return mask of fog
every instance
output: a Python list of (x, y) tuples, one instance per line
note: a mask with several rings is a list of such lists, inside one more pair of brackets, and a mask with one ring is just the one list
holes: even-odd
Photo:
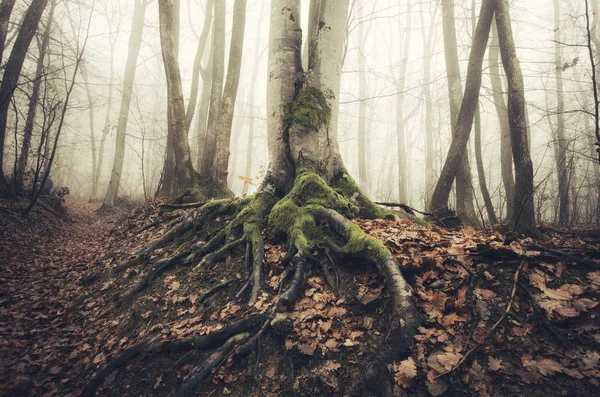
[[(441, 17), (440, 1), (351, 0), (340, 100), (339, 142), (345, 164), (353, 177), (359, 175), (358, 150), (359, 103), (365, 103), (367, 181), (360, 184), (375, 200), (398, 202), (397, 99), (402, 95), (407, 147), (407, 205), (425, 209), (426, 86), (430, 87), (435, 151), (435, 173), (439, 174), (451, 140), (451, 127)], [(91, 128), (98, 143), (109, 119), (110, 129), (106, 138), (105, 156), (100, 173), (97, 198), (101, 199), (107, 188), (115, 149), (115, 131), (118, 117), (134, 2), (130, 0), (63, 0), (57, 6), (56, 25), (53, 32), (53, 58), (57, 59), (58, 43), (62, 43), (65, 53), (81, 46), (88, 36), (82, 63), (88, 75), (87, 82), (78, 74), (52, 174), (56, 185), (69, 186), (72, 198), (89, 199), (93, 190)], [(511, 2), (511, 15), (518, 54), (524, 76), (531, 151), (535, 176), (536, 204), (541, 220), (552, 221), (556, 218), (557, 172), (553, 145), (557, 101), (555, 73), (554, 11), (550, 0), (517, 0)], [(167, 90), (159, 37), (158, 3), (152, 2), (147, 9), (141, 50), (138, 60), (126, 139), (125, 164), (119, 194), (132, 200), (148, 200), (155, 194), (160, 179), (167, 136)], [(229, 184), (234, 193), (241, 194), (250, 179), (248, 193), (253, 193), (267, 168), (266, 97), (270, 1), (248, 0), (240, 82), (235, 108), (230, 151)], [(593, 140), (593, 106), (591, 70), (586, 46), (585, 5), (582, 1), (564, 1), (560, 2), (561, 67), (567, 64), (563, 72), (565, 108), (565, 134), (568, 140), (567, 155), (573, 171), (570, 177), (573, 200), (579, 207), (576, 217), (580, 222), (589, 222), (598, 204), (592, 187), (597, 166), (590, 144)], [(500, 128), (493, 99), (486, 54), (479, 105), (482, 122), (482, 148), (487, 185), (498, 213), (504, 213), (504, 196), (500, 171)], [(205, 18), (206, 0), (181, 0), (179, 60), (185, 105), (189, 102), (196, 46)], [(455, 20), (462, 79), (464, 84), (473, 34), (471, 18), (479, 13), (480, 1), (455, 0)], [(8, 131), (5, 153), (5, 171), (13, 168), (15, 146), (19, 146), (20, 136)], [(432, 33), (430, 83), (424, 80), (425, 41)], [(232, 22), (233, 1), (227, 1), (225, 58), (227, 62)], [(483, 212), (483, 203), (477, 183), (475, 156), (470, 153), (477, 208)], [(196, 120), (188, 134), (193, 159), (197, 153)], [(18, 23), (29, 1), (19, 1), (11, 21)], [(399, 92), (399, 72), (403, 56), (407, 59), (403, 90)], [(34, 71), (37, 48), (32, 44), (26, 68)], [(114, 40), (114, 80), (110, 82), (111, 40)], [(307, 25), (308, 0), (303, 0), (302, 6), (304, 33)], [(366, 96), (359, 95), (360, 74), (366, 79)], [(21, 90), (16, 94), (26, 110), (27, 92)], [(108, 94), (111, 84), (114, 89), (108, 117)], [(203, 66), (208, 64), (209, 46), (203, 54)], [(250, 124), (254, 125), (254, 136), (250, 143), (248, 137)], [(257, 77), (255, 87), (250, 83), (256, 67)], [(247, 155), (252, 158), (250, 170), (246, 170)], [(408, 49), (404, 45), (406, 35), (410, 35)]]

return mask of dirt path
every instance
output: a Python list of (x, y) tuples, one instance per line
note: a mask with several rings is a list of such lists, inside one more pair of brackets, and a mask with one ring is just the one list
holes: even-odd
[(68, 210), (75, 223), (62, 222), (52, 215), (39, 211), (32, 213), (28, 220), (20, 218), (18, 211), (21, 206), (8, 202), (0, 202), (0, 395), (69, 395), (78, 371), (85, 366), (88, 359), (82, 360), (78, 352), (91, 348), (95, 330), (86, 326), (85, 318), (74, 319), (69, 310), (86, 292), (78, 283), (83, 273), (92, 263), (92, 259), (103, 246), (103, 241), (113, 226), (114, 218), (100, 218), (94, 214), (95, 205), (77, 202), (68, 204)]

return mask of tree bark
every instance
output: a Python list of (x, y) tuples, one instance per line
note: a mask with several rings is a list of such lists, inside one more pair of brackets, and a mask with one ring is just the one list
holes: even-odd
[(555, 78), (557, 99), (556, 116), (556, 129), (554, 145), (556, 146), (556, 154), (555, 158), (557, 170), (559, 197), (559, 223), (562, 225), (567, 225), (570, 219), (569, 188), (570, 181), (566, 153), (568, 143), (565, 137), (564, 100), (562, 73), (561, 47), (560, 20), (560, 6), (558, 0), (553, 0), (554, 16), (554, 48)]
[(8, 113), (12, 97), (14, 92), (17, 87), (23, 64), (31, 42), (35, 33), (48, 0), (33, 0), (27, 10), (25, 14), (21, 28), (17, 36), (13, 47), (5, 68), (0, 89), (0, 197), (5, 196), (10, 196), (11, 194), (5, 178), (3, 169), (5, 138), (7, 125)]
[[(482, 66), (494, 12), (493, 3), (489, 0), (485, 0), (482, 4), (476, 30), (473, 37), (473, 42), (470, 55), (466, 83), (465, 92), (459, 114), (457, 119), (455, 132), (440, 176), (432, 197), (432, 211), (442, 210), (448, 207), (448, 201), (453, 182), (468, 149), (467, 146), (473, 123), (478, 100), (482, 77)], [(466, 218), (466, 222), (476, 222), (475, 218)], [(464, 218), (464, 213), (459, 215)]]
[(216, 181), (226, 185), (228, 179), (229, 153), (229, 146), (231, 138), (231, 131), (239, 82), (241, 66), (246, 16), (246, 0), (235, 0), (234, 5), (232, 31), (226, 80), (220, 105), (219, 116), (216, 133), (216, 148), (213, 167), (213, 176)]
[[(425, 104), (425, 118), (426, 140), (426, 151), (425, 186), (425, 208), (429, 211), (431, 204), (431, 198), (436, 185), (435, 172), (435, 162), (433, 132), (434, 132), (431, 87), (432, 44), (435, 24), (431, 21), (427, 35), (425, 31), (424, 13), (421, 2), (420, 16), (421, 22), (421, 34), (423, 46), (423, 78), (424, 76), (423, 96)], [(432, 14), (431, 18), (435, 17)]]
[(202, 166), (198, 171), (201, 176), (206, 179), (214, 179), (214, 172), (213, 167), (216, 154), (217, 134), (219, 118), (219, 114), (223, 93), (224, 62), (225, 54), (225, 5), (223, 1), (214, 1), (214, 16), (211, 49), (212, 63), (212, 76), (210, 102), (206, 135), (203, 145)]
[(110, 181), (108, 187), (107, 192), (102, 205), (101, 210), (106, 211), (112, 211), (118, 193), (125, 154), (125, 139), (130, 106), (137, 65), (137, 61), (141, 46), (146, 8), (149, 4), (149, 0), (135, 0), (134, 7), (134, 14), (132, 19), (131, 30), (129, 41), (129, 46), (123, 81), (122, 97), (116, 134), (116, 145)]
[[(400, 66), (396, 83), (396, 89), (398, 93), (396, 97), (396, 121), (397, 143), (398, 167), (398, 197), (400, 203), (409, 204), (408, 197), (408, 182), (406, 136), (404, 110), (404, 93), (406, 84), (406, 74), (411, 38), (411, 14), (407, 12), (407, 21), (406, 29), (404, 33), (404, 40), (401, 52)], [(407, 2), (408, 11), (410, 10), (411, 2)]]
[(160, 196), (177, 196), (187, 188), (194, 187), (196, 183), (196, 175), (192, 165), (189, 146), (187, 138), (185, 110), (179, 65), (177, 57), (177, 46), (175, 20), (176, 22), (174, 2), (170, 0), (158, 0), (161, 46), (167, 84), (168, 102), (168, 112), (171, 116), (169, 134), (167, 140), (170, 144), (170, 151), (167, 155), (163, 169), (164, 178), (159, 192)]
[(499, 119), (501, 139), (500, 144), (500, 152), (501, 174), (506, 197), (507, 212), (506, 219), (511, 219), (514, 215), (514, 197), (515, 185), (513, 171), (513, 163), (511, 139), (507, 107), (504, 97), (500, 69), (498, 33), (495, 20), (492, 25), (492, 38), (489, 53), (489, 63), (490, 77), (492, 88), (494, 104)]
[(366, 132), (366, 98), (367, 96), (366, 65), (364, 52), (366, 51), (365, 45), (366, 37), (364, 26), (364, 22), (359, 20), (363, 17), (361, 12), (366, 2), (362, 1), (360, 5), (356, 10), (359, 21), (358, 26), (358, 70), (359, 75), (358, 86), (359, 90), (358, 139), (358, 183), (365, 193), (369, 194), (369, 182), (367, 172), (368, 167), (367, 162), (367, 151), (368, 146)]
[(530, 156), (529, 149), (525, 111), (525, 102), (523, 77), (517, 56), (513, 37), (508, 4), (507, 0), (493, 0), (496, 7), (496, 20), (502, 61), (508, 82), (508, 114), (510, 127), (513, 157), (515, 162), (515, 195), (514, 202), (515, 214), (510, 224), (514, 231), (534, 236), (539, 236), (535, 219), (533, 195), (534, 191), (533, 178), (533, 168)]
[[(190, 92), (190, 97), (186, 113), (186, 130), (189, 132), (193, 118), (197, 103), (199, 87), (199, 79), (201, 75), (201, 65), (212, 21), (213, 0), (207, 0), (205, 12), (205, 18), (202, 31), (198, 41), (198, 45), (193, 67), (192, 78), (192, 82)], [(208, 81), (203, 78), (203, 93)]]
[(16, 0), (3, 0), (0, 4), (0, 65), (2, 65), (3, 55), (10, 19)]
[[(442, 0), (442, 20), (444, 43), (444, 48), (450, 105), (451, 118), (452, 140), (455, 139), (457, 132), (457, 123), (461, 106), (461, 102), (463, 95), (457, 44), (454, 11), (454, 0)], [(462, 166), (457, 168), (455, 175), (451, 178), (456, 178), (456, 201), (457, 211), (460, 217), (467, 223), (476, 223), (476, 217), (473, 202), (473, 194), (472, 179), (469, 162), (468, 150), (461, 151), (461, 160)], [(446, 204), (442, 208), (448, 206), (446, 198)]]
[(23, 177), (26, 170), (29, 154), (31, 147), (31, 140), (35, 122), (37, 108), (39, 100), (41, 86), (44, 69), (44, 62), (46, 58), (46, 52), (49, 44), (54, 12), (56, 4), (56, 0), (52, 0), (46, 26), (44, 30), (42, 41), (39, 45), (39, 50), (35, 77), (32, 89), (25, 126), (23, 132), (23, 139), (15, 171), (14, 180), (15, 185), (14, 187), (17, 191), (21, 191), (23, 186)]

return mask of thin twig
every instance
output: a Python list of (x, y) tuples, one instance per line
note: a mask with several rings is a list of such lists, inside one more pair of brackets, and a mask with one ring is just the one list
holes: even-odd
[(515, 273), (513, 279), (513, 284), (511, 292), (510, 299), (503, 314), (496, 322), (493, 326), (486, 334), (483, 339), (472, 348), (462, 357), (458, 363), (449, 370), (438, 375), (433, 378), (433, 380), (437, 379), (446, 375), (454, 371), (460, 367), (468, 358), (468, 357), (482, 346), (505, 319), (512, 309), (515, 300), (517, 287), (518, 283), (519, 275), (525, 263), (525, 260), (523, 260), (518, 268)]

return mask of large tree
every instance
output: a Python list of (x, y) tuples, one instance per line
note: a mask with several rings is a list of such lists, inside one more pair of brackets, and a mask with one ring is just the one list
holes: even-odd
[[(346, 385), (346, 391), (366, 395), (391, 395), (391, 382), (387, 368), (388, 362), (409, 354), (421, 318), (412, 300), (413, 293), (401, 274), (398, 262), (387, 248), (376, 239), (366, 234), (347, 218), (360, 215), (372, 218), (387, 214), (364, 196), (344, 167), (337, 142), (337, 124), (340, 84), (349, 0), (313, 0), (309, 11), (308, 52), (308, 69), (303, 71), (301, 57), (300, 0), (273, 0), (271, 7), (267, 93), (267, 116), (270, 165), (262, 184), (253, 197), (212, 201), (192, 212), (163, 237), (146, 248), (128, 264), (135, 264), (148, 258), (157, 249), (175, 241), (190, 247), (163, 261), (145, 279), (142, 286), (173, 266), (200, 262), (199, 266), (221, 260), (233, 249), (246, 244), (246, 262), (250, 267), (247, 281), (235, 297), (236, 301), (247, 295), (249, 304), (256, 302), (262, 288), (262, 270), (265, 253), (261, 230), (267, 228), (271, 235), (288, 243), (288, 259), (293, 263), (294, 273), (291, 281), (267, 311), (242, 320), (210, 335), (215, 351), (199, 370), (190, 374), (177, 395), (190, 395), (215, 366), (232, 353), (245, 354), (257, 348), (258, 342), (277, 320), (277, 313), (294, 307), (295, 302), (303, 293), (305, 275), (319, 257), (326, 258), (325, 251), (345, 262), (353, 258), (376, 266), (384, 279), (391, 302), (391, 313), (387, 320), (389, 328), (384, 344), (368, 351), (370, 362), (363, 379), (352, 385)], [(140, 352), (164, 347), (149, 341), (114, 358), (120, 365)], [(89, 396), (109, 372), (110, 364), (107, 368), (99, 370), (83, 392)], [(207, 244), (194, 244), (196, 233), (207, 233), (206, 227), (211, 228)], [(130, 302), (140, 288), (121, 298), (121, 303)]]
[(33, 0), (27, 9), (20, 29), (5, 67), (0, 86), (0, 197), (10, 195), (10, 192), (4, 174), (3, 165), (5, 140), (7, 125), (8, 113), (14, 91), (16, 90), (25, 58), (32, 40), (35, 34), (44, 10), (46, 7), (48, 0)]

